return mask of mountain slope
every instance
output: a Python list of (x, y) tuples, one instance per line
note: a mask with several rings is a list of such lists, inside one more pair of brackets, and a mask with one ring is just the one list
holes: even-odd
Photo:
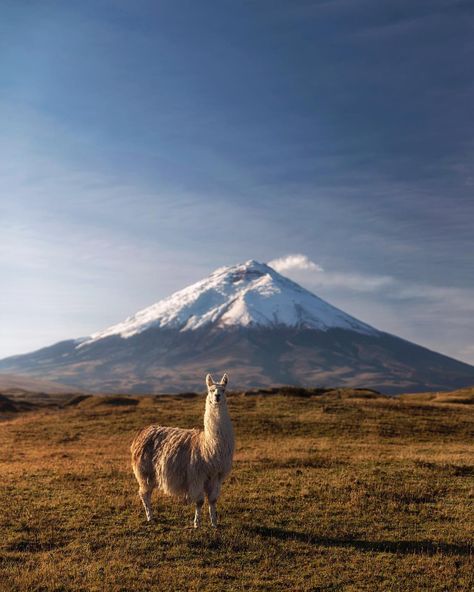
[(31, 376), (19, 375), (0, 372), (0, 392), (15, 390), (21, 390), (51, 394), (55, 394), (68, 392), (71, 388), (66, 385), (57, 383)]
[(227, 370), (232, 376), (233, 388), (259, 387), (276, 384), (288, 384), (318, 386), (359, 386), (376, 388), (388, 392), (415, 391), (456, 388), (474, 384), (474, 367), (377, 330), (325, 302), (264, 264), (249, 261), (244, 264), (220, 269), (205, 279), (149, 307), (120, 323), (84, 339), (65, 341), (29, 354), (0, 360), (0, 370), (24, 374), (32, 374), (78, 387), (107, 392), (174, 392), (202, 388), (202, 377), (208, 371)]

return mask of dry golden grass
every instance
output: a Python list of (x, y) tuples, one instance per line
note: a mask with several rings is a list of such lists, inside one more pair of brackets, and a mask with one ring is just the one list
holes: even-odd
[(241, 591), (245, 590), (326, 591), (469, 591), (474, 589), (474, 405), (436, 403), (419, 397), (394, 400), (383, 398), (342, 397), (341, 392), (308, 398), (292, 396), (232, 396), (229, 400), (237, 437), (236, 465), (220, 500), (221, 527), (215, 532), (206, 525), (198, 532), (191, 529), (193, 509), (157, 495), (154, 499), (157, 522), (147, 526), (129, 465), (129, 445), (136, 430), (150, 422), (191, 427), (201, 424), (204, 400), (200, 398), (143, 397), (130, 400), (89, 398), (59, 410), (47, 409), (23, 414), (0, 422), (0, 533), (0, 589), (7, 591)]

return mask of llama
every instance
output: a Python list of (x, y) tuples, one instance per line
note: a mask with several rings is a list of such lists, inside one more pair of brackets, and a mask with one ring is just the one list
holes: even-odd
[(204, 417), (204, 429), (184, 429), (175, 427), (149, 426), (137, 434), (131, 446), (132, 467), (139, 486), (139, 495), (145, 509), (147, 521), (152, 521), (151, 496), (153, 489), (157, 487), (166, 494), (176, 497), (188, 503), (195, 503), (194, 528), (201, 526), (201, 517), (205, 494), (208, 498), (210, 519), (212, 527), (217, 527), (216, 503), (220, 493), (222, 482), (231, 471), (234, 448), (234, 435), (225, 395), (225, 390), (228, 380), (227, 374), (216, 384), (209, 373), (206, 377), (207, 393)]

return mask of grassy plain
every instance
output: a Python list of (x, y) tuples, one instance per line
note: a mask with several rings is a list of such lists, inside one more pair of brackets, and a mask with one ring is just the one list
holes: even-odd
[(60, 408), (52, 407), (5, 415), (0, 423), (0, 590), (11, 591), (237, 591), (472, 591), (474, 587), (474, 417), (473, 393), (466, 391), (458, 402), (427, 395), (406, 396), (396, 400), (365, 393), (338, 391), (306, 397), (276, 394), (228, 397), (238, 442), (233, 471), (223, 490), (219, 505), (221, 527), (212, 531), (207, 521), (198, 532), (191, 528), (193, 509), (158, 495), (154, 499), (156, 523), (146, 525), (129, 464), (129, 446), (136, 430), (150, 423), (192, 427), (202, 425), (203, 397), (91, 397)]

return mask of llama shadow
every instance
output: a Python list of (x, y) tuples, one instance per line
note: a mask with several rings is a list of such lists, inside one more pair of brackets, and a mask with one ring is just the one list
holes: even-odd
[(379, 541), (372, 541), (356, 539), (343, 539), (328, 537), (321, 537), (302, 532), (287, 530), (275, 527), (257, 526), (247, 528), (253, 533), (265, 537), (275, 538), (288, 541), (297, 541), (316, 546), (346, 548), (351, 548), (365, 552), (388, 553), (407, 555), (411, 554), (430, 555), (440, 554), (449, 555), (474, 556), (474, 544), (461, 544), (437, 542), (427, 540), (415, 541), (406, 540), (398, 541), (383, 540)]

